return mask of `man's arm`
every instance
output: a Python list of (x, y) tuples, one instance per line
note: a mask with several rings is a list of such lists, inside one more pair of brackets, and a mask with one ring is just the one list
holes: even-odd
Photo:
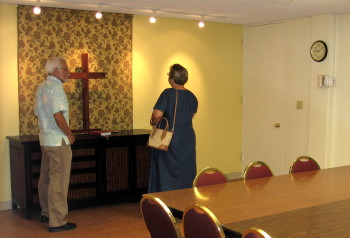
[(54, 114), (54, 118), (58, 126), (67, 136), (71, 145), (72, 144), (75, 142), (75, 138), (68, 125), (65, 118), (64, 117), (62, 112), (58, 112)]

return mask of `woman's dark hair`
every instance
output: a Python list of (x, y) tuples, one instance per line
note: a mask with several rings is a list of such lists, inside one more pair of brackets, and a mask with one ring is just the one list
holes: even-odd
[(184, 85), (188, 80), (188, 71), (184, 67), (179, 64), (175, 64), (170, 67), (169, 77), (172, 81), (173, 79), (175, 83), (179, 85)]

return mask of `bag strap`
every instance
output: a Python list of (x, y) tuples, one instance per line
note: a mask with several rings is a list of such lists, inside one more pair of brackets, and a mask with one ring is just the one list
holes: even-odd
[(175, 122), (176, 118), (176, 114), (178, 101), (178, 93), (177, 89), (175, 89), (176, 93), (176, 101), (174, 111), (174, 116), (173, 123), (172, 132), (174, 132)]

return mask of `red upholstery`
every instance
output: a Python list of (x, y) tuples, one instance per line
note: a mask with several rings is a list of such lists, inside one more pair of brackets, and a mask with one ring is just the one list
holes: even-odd
[(257, 234), (251, 233), (249, 233), (247, 234), (242, 238), (260, 238)]
[(142, 200), (140, 206), (145, 223), (150, 233), (152, 238), (165, 238), (163, 237), (172, 238), (181, 238), (181, 234), (176, 224), (175, 220), (170, 211), (165, 205), (165, 204), (158, 199), (157, 201), (154, 196), (148, 195), (144, 195)]
[(186, 238), (224, 238), (225, 236), (224, 232), (221, 226), (218, 222), (215, 216), (206, 208), (200, 205), (195, 205), (185, 210), (183, 217), (184, 234)]
[(244, 232), (242, 236), (242, 238), (271, 238), (264, 230), (257, 228), (250, 228), (245, 231)]
[(268, 165), (263, 162), (259, 161), (256, 161), (247, 166), (247, 167), (244, 173), (244, 179), (247, 180), (261, 178), (267, 177), (271, 177), (274, 175), (268, 166)]
[(215, 168), (211, 168), (207, 167), (198, 173), (194, 181), (193, 186), (194, 187), (198, 187), (212, 185), (216, 184), (225, 183), (227, 182), (227, 178), (226, 177), (222, 172)]
[(292, 173), (307, 172), (305, 171), (319, 170), (320, 168), (320, 167), (316, 161), (310, 157), (306, 156), (302, 156), (296, 159), (291, 167), (289, 172)]

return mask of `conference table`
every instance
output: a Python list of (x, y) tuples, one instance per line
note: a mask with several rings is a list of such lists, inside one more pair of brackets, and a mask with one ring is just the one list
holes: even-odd
[(244, 230), (251, 227), (255, 227), (265, 230), (272, 238), (297, 238), (350, 237), (350, 166), (343, 166), (328, 169), (276, 176), (258, 179), (234, 181), (222, 184), (155, 193), (151, 194), (161, 199), (173, 211), (174, 215), (180, 217), (185, 208), (193, 204), (200, 204), (205, 206), (213, 212), (222, 225), (225, 231), (231, 233), (239, 238)]

